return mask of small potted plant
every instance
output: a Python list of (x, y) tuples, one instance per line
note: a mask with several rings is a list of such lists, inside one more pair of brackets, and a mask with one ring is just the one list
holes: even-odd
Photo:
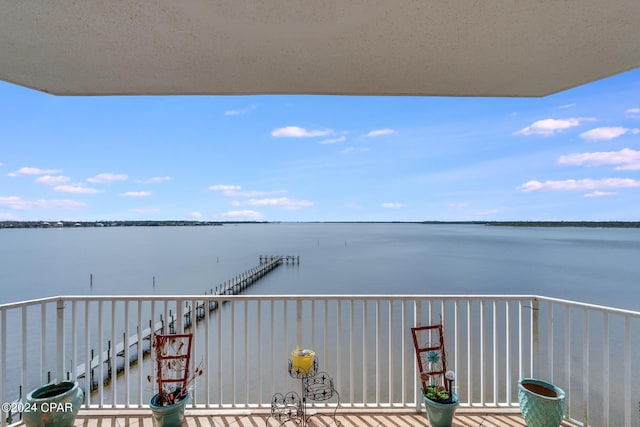
[(446, 370), (446, 357), (442, 324), (422, 326), (412, 328), (412, 332), (420, 379), (422, 385), (421, 390), (427, 416), (432, 427), (451, 427), (455, 411), (459, 404), (459, 400), (457, 394), (453, 392), (453, 383), (455, 379), (455, 372)]
[[(157, 386), (157, 393), (149, 400), (154, 419), (159, 427), (177, 427), (181, 425), (184, 419), (184, 412), (186, 404), (190, 396), (189, 390), (195, 379), (203, 373), (201, 365), (192, 370), (191, 363), (192, 334), (172, 334), (168, 335), (156, 334), (154, 340), (154, 352), (156, 372), (155, 379)], [(151, 375), (148, 380), (152, 381)]]
[(440, 384), (433, 380), (433, 376), (425, 372), (421, 373), (421, 380), (429, 383), (422, 390), (423, 399), (429, 421), (432, 427), (451, 427), (454, 414), (459, 402), (458, 396), (452, 390), (452, 384), (455, 380), (455, 371), (447, 371), (444, 377), (444, 384)]

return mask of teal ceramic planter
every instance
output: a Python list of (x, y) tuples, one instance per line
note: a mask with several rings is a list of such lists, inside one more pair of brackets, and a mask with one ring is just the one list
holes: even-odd
[(156, 394), (151, 398), (150, 407), (152, 411), (156, 426), (161, 427), (178, 427), (183, 423), (184, 419), (185, 406), (190, 396), (190, 392), (187, 392), (186, 396), (180, 401), (168, 406), (160, 406), (156, 405), (158, 394)]
[(565, 407), (565, 394), (563, 390), (553, 384), (540, 380), (532, 378), (523, 378), (518, 381), (518, 398), (521, 412), (528, 427), (558, 427), (560, 424), (564, 415)]
[(423, 393), (423, 399), (428, 419), (431, 427), (451, 427), (455, 411), (459, 404), (459, 400), (456, 393), (452, 393), (453, 403), (440, 403), (430, 400)]
[(48, 384), (35, 389), (26, 396), (25, 405), (25, 411), (23, 411), (23, 421), (29, 427), (72, 427), (83, 400), (84, 394), (78, 383), (71, 381), (65, 381), (55, 384)]

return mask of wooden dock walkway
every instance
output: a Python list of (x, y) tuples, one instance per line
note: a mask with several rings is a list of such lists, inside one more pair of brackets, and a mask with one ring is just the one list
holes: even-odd
[[(162, 313), (158, 322), (149, 321), (149, 327), (143, 330), (140, 334), (133, 334), (127, 339), (123, 332), (123, 340), (113, 346), (110, 340), (107, 344), (107, 350), (103, 351), (101, 355), (95, 355), (92, 348), (90, 362), (91, 382), (91, 389), (95, 390), (98, 386), (98, 381), (96, 373), (102, 363), (107, 364), (103, 369), (103, 384), (108, 384), (112, 375), (112, 365), (111, 360), (112, 354), (116, 355), (116, 369), (117, 373), (123, 372), (125, 363), (125, 340), (129, 349), (129, 366), (137, 363), (140, 352), (143, 358), (151, 352), (151, 338), (154, 333), (176, 333), (177, 320), (175, 312), (169, 311), (169, 319), (163, 319)], [(183, 326), (185, 330), (191, 329), (195, 320), (196, 324), (200, 321), (205, 319), (207, 308), (211, 313), (219, 308), (219, 301), (206, 301), (206, 295), (237, 295), (259, 280), (274, 269), (283, 263), (299, 264), (299, 256), (260, 255), (258, 265), (238, 275), (205, 293), (204, 301), (196, 304), (195, 310), (189, 304), (183, 312)], [(75, 378), (84, 378), (87, 371), (86, 362), (75, 366)]]

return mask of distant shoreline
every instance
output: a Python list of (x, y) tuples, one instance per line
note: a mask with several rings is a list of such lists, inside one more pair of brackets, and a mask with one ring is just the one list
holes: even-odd
[(101, 227), (168, 226), (216, 226), (240, 224), (278, 224), (287, 223), (330, 224), (416, 224), (439, 225), (477, 225), (519, 227), (578, 227), (601, 228), (640, 228), (640, 221), (302, 221), (298, 222), (292, 221), (227, 221), (219, 222), (205, 221), (144, 220), (140, 221), (60, 221), (56, 222), (38, 221), (0, 221), (0, 228), (66, 228)]
[(493, 226), (526, 227), (579, 227), (602, 228), (640, 228), (640, 222), (628, 221), (485, 221), (453, 222), (425, 221), (424, 224), (473, 224)]

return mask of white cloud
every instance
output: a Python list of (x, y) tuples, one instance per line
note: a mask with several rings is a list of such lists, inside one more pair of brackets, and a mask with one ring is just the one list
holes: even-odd
[(449, 202), (448, 207), (453, 208), (465, 208), (469, 206), (468, 203), (459, 202), (457, 203), (453, 202), (455, 203), (450, 203)]
[(188, 217), (196, 219), (199, 219), (203, 217), (202, 213), (201, 213), (197, 211), (192, 211), (194, 212), (189, 212), (187, 215)]
[(223, 219), (240, 220), (263, 220), (264, 216), (259, 212), (251, 210), (241, 210), (239, 211), (229, 211), (220, 215)]
[(259, 197), (276, 194), (280, 194), (287, 193), (287, 190), (275, 190), (271, 191), (228, 191), (224, 193), (226, 196), (237, 197)]
[(48, 185), (56, 185), (71, 181), (70, 177), (62, 176), (58, 176), (44, 175), (34, 180), (35, 183), (43, 184)]
[(551, 136), (558, 132), (572, 127), (579, 126), (582, 122), (595, 120), (590, 118), (570, 118), (566, 119), (547, 119), (539, 120), (528, 126), (513, 133), (515, 135), (536, 135)]
[(635, 134), (640, 133), (640, 129), (636, 128), (632, 129), (621, 127), (600, 127), (581, 133), (580, 137), (588, 141), (593, 141), (608, 140), (613, 139), (628, 133)]
[(500, 211), (497, 209), (489, 209), (491, 210), (481, 211), (475, 212), (475, 215), (480, 216), (488, 216), (497, 214)]
[(102, 173), (87, 179), (88, 182), (93, 183), (108, 183), (120, 181), (126, 181), (129, 177), (125, 174)]
[(616, 178), (607, 178), (603, 179), (585, 179), (577, 180), (571, 179), (567, 180), (555, 181), (551, 180), (543, 182), (534, 180), (527, 182), (516, 189), (523, 192), (542, 191), (589, 191), (607, 189), (623, 188), (636, 187), (640, 187), (640, 181), (632, 179)]
[(278, 128), (273, 130), (271, 134), (274, 137), (292, 137), (297, 138), (314, 137), (325, 136), (331, 134), (333, 130), (309, 130), (296, 126), (286, 126), (288, 127)]
[(230, 197), (259, 197), (268, 195), (277, 194), (287, 193), (287, 190), (260, 191), (252, 191), (248, 190), (242, 191), (242, 187), (239, 185), (234, 185), (216, 184), (218, 185), (213, 185), (207, 188), (207, 190), (212, 191), (219, 191), (224, 195)]
[(577, 105), (574, 103), (569, 103), (571, 104), (567, 104), (561, 105), (557, 108), (562, 109), (571, 108)]
[(55, 186), (53, 191), (75, 194), (97, 194), (103, 192), (100, 190), (88, 187), (81, 183), (76, 184), (66, 185)]
[(625, 111), (625, 116), (631, 118), (640, 118), (640, 108), (630, 108)]
[(310, 207), (314, 205), (314, 203), (310, 201), (306, 200), (301, 200), (293, 199), (286, 197), (281, 197), (279, 198), (274, 198), (256, 199), (252, 198), (245, 201), (234, 201), (230, 203), (234, 206), (246, 205), (251, 206), (267, 206), (278, 207), (287, 210), (295, 210), (307, 207)]
[(339, 152), (339, 154), (343, 155), (350, 154), (362, 153), (371, 151), (371, 148), (367, 147), (361, 148), (351, 147), (347, 147)]
[(134, 212), (141, 214), (157, 213), (161, 210), (157, 208), (136, 208), (138, 209), (134, 209)]
[(382, 203), (381, 206), (382, 208), (391, 209), (397, 209), (406, 207), (406, 205), (402, 203), (392, 202), (385, 202), (387, 203)]
[(45, 175), (53, 175), (57, 174), (62, 173), (62, 170), (56, 169), (43, 169), (31, 167), (24, 167), (14, 172), (8, 173), (7, 176), (13, 177), (22, 176)]
[(19, 197), (13, 196), (11, 197), (0, 197), (0, 207), (15, 210), (47, 209), (56, 209), (71, 210), (84, 207), (86, 204), (67, 199), (63, 200), (25, 200)]
[(131, 191), (129, 192), (125, 192), (120, 194), (120, 196), (127, 197), (146, 197), (151, 195), (151, 192), (147, 191)]
[(385, 128), (385, 129), (372, 130), (365, 135), (367, 137), (373, 137), (387, 135), (394, 134), (396, 131), (392, 129)]
[(146, 179), (142, 180), (138, 180), (134, 181), (137, 183), (144, 184), (153, 184), (165, 182), (173, 180), (172, 179), (172, 178), (168, 176), (163, 176), (165, 177), (153, 177)]
[(611, 196), (619, 194), (616, 192), (609, 192), (597, 191), (593, 191), (593, 192), (585, 194), (584, 193), (584, 197), (590, 198), (595, 197)]
[(235, 110), (229, 110), (224, 113), (227, 116), (231, 116), (248, 114), (248, 113), (257, 108), (257, 104), (252, 104), (251, 106), (243, 109)]
[(237, 185), (215, 184), (217, 185), (212, 185), (207, 188), (207, 190), (212, 191), (228, 192), (240, 190), (242, 186), (238, 185)]
[(346, 140), (346, 136), (340, 136), (342, 137), (326, 139), (317, 143), (321, 144), (332, 144), (344, 142)]
[(584, 165), (588, 166), (607, 165), (618, 165), (614, 170), (640, 170), (640, 152), (629, 148), (625, 148), (616, 152), (600, 152), (578, 153), (562, 156), (558, 158), (558, 163), (562, 165)]

